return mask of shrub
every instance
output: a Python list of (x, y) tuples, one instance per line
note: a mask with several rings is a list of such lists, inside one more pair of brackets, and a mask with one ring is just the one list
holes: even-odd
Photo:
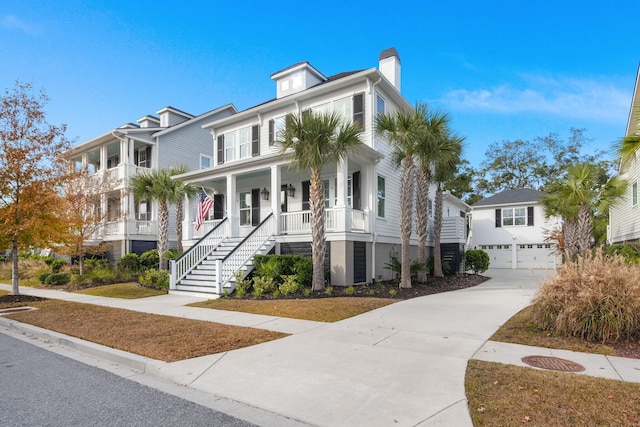
[(627, 264), (621, 255), (605, 256), (601, 250), (597, 250), (593, 257), (588, 254), (579, 255), (575, 261), (569, 261), (559, 270), (554, 280), (544, 283), (538, 291), (534, 300), (533, 311), (534, 320), (539, 327), (558, 335), (579, 337), (583, 339), (605, 342), (634, 339), (640, 336), (640, 266)]
[(70, 280), (70, 275), (66, 273), (51, 273), (46, 277), (45, 282), (45, 284), (47, 284), (55, 286), (63, 285), (69, 282)]
[(481, 249), (472, 249), (465, 252), (465, 270), (471, 270), (475, 274), (482, 273), (486, 271), (489, 267), (490, 263), (490, 258), (487, 252)]
[[(399, 278), (401, 274), (402, 266), (400, 260), (396, 257), (391, 257), (390, 261), (384, 265), (384, 268), (390, 270), (395, 273), (397, 278)], [(419, 271), (423, 271), (427, 265), (419, 263), (417, 260), (410, 264), (410, 274), (412, 277), (416, 276)], [(443, 265), (443, 272), (444, 270), (444, 263)], [(433, 261), (431, 258), (431, 264)]]
[(143, 253), (140, 257), (140, 262), (141, 268), (146, 269), (159, 269), (159, 255), (157, 249), (153, 249)]
[(61, 259), (55, 259), (57, 260), (53, 260), (50, 264), (52, 271), (52, 272), (56, 273), (60, 272), (61, 268), (67, 264), (67, 262), (65, 260)]
[(136, 253), (129, 253), (120, 258), (117, 262), (118, 268), (125, 271), (138, 271), (141, 263), (140, 258)]
[(257, 291), (259, 297), (261, 295), (264, 293), (270, 293), (276, 290), (276, 283), (271, 277), (258, 276), (253, 278), (253, 284), (254, 296)]
[(333, 286), (329, 285), (325, 287), (325, 290), (324, 290), (327, 295), (331, 295), (333, 291)]
[(38, 279), (39, 283), (45, 284), (48, 277), (48, 276), (52, 274), (51, 272), (47, 271), (42, 273), (41, 272), (38, 276)]
[(350, 285), (345, 289), (345, 293), (348, 295), (353, 295), (355, 293), (355, 289), (354, 286)]
[(254, 275), (269, 277), (278, 283), (282, 283), (282, 276), (294, 275), (298, 275), (298, 283), (302, 286), (307, 286), (311, 284), (313, 272), (313, 267), (311, 258), (300, 255), (271, 255), (256, 255), (254, 258), (254, 264), (255, 268)]
[(165, 253), (165, 257), (163, 257), (167, 260), (172, 259), (177, 259), (181, 254), (178, 250), (177, 248), (169, 248)]
[(279, 292), (283, 295), (287, 295), (295, 293), (298, 290), (299, 286), (297, 279), (297, 275), (282, 275), (283, 283), (278, 287)]
[(606, 250), (606, 255), (612, 255), (616, 254), (624, 257), (627, 262), (630, 263), (636, 264), (640, 263), (640, 243), (636, 242), (627, 242), (629, 243), (616, 244), (608, 246)]
[(85, 274), (87, 278), (97, 285), (112, 284), (118, 282), (118, 276), (116, 272), (112, 268), (108, 267), (101, 267), (95, 268)]
[(168, 289), (170, 281), (170, 273), (166, 270), (148, 269), (141, 274), (139, 278), (139, 283), (144, 286), (157, 288), (161, 288)]
[(236, 287), (236, 296), (243, 297), (251, 289), (252, 283), (250, 279), (244, 278), (244, 271), (235, 271), (234, 275)]

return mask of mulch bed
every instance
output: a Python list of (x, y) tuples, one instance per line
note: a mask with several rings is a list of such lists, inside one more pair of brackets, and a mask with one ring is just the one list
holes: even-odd
[(11, 304), (16, 303), (44, 301), (45, 298), (27, 295), (4, 295), (0, 297), (0, 303), (4, 303)]

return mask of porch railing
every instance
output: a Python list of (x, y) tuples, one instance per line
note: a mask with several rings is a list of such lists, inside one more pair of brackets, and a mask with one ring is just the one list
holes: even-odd
[(441, 240), (448, 240), (463, 243), (466, 241), (466, 225), (465, 218), (459, 217), (447, 217), (443, 218), (441, 234)]
[(175, 260), (171, 260), (171, 274), (170, 285), (171, 289), (175, 289), (178, 282), (188, 274), (202, 261), (216, 249), (225, 238), (229, 237), (230, 233), (230, 221), (226, 218), (216, 226), (185, 252), (181, 256)]
[(200, 230), (195, 230), (195, 222), (191, 222), (193, 234), (193, 238), (196, 239), (200, 238), (205, 235), (220, 224), (224, 219), (217, 219), (219, 220), (204, 221), (199, 229)]
[(146, 235), (149, 234), (156, 234), (156, 232), (155, 221), (146, 221), (138, 220), (134, 223), (136, 223), (136, 234)]
[[(305, 211), (280, 213), (280, 223), (282, 232), (288, 234), (308, 234), (310, 231), (310, 225), (311, 211)], [(368, 232), (368, 215), (365, 211), (353, 209), (351, 212), (351, 231)], [(337, 211), (332, 209), (325, 209), (325, 231), (332, 232), (337, 231)]]
[(222, 293), (222, 286), (228, 282), (233, 277), (234, 273), (243, 267), (264, 245), (267, 241), (273, 237), (276, 229), (276, 221), (274, 216), (271, 214), (266, 218), (229, 253), (224, 259), (216, 261), (216, 270), (217, 274), (216, 281), (218, 293)]

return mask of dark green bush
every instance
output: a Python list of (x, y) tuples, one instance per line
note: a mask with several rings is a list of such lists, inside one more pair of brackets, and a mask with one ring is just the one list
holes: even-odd
[(607, 247), (605, 253), (607, 255), (619, 255), (623, 257), (627, 263), (637, 264), (640, 263), (640, 242), (627, 242), (629, 243), (614, 244)]
[(53, 273), (58, 273), (65, 264), (66, 266), (67, 262), (65, 260), (61, 259), (57, 259), (55, 260), (54, 260), (49, 264), (51, 267)]
[(47, 278), (53, 273), (47, 271), (39, 274), (38, 277), (39, 282), (43, 284), (46, 283)]
[(170, 259), (177, 259), (181, 254), (178, 250), (177, 248), (171, 248), (167, 250), (165, 254), (165, 259), (169, 260)]
[[(402, 266), (400, 260), (396, 257), (391, 257), (390, 261), (384, 265), (384, 268), (390, 270), (396, 274), (397, 278), (401, 277), (401, 272)], [(417, 273), (425, 269), (425, 265), (420, 263), (416, 260), (410, 264), (410, 274), (412, 277), (417, 276)], [(433, 262), (431, 258), (431, 267)], [(444, 263), (443, 265), (443, 272), (444, 270)]]
[(490, 263), (490, 258), (487, 252), (481, 249), (472, 249), (465, 252), (465, 270), (471, 270), (475, 274), (482, 273), (486, 271), (489, 267)]
[(141, 262), (139, 256), (135, 253), (129, 253), (120, 258), (117, 263), (119, 269), (126, 271), (134, 272), (139, 270)]
[(52, 273), (47, 276), (47, 277), (45, 281), (45, 284), (47, 284), (55, 286), (63, 285), (69, 282), (70, 280), (70, 275), (66, 273)]
[(313, 267), (311, 258), (300, 255), (256, 255), (254, 258), (254, 276), (272, 278), (278, 285), (283, 283), (282, 276), (297, 275), (300, 286), (307, 286), (311, 284)]
[(140, 265), (142, 269), (159, 269), (159, 255), (157, 249), (153, 249), (143, 253), (140, 257)]

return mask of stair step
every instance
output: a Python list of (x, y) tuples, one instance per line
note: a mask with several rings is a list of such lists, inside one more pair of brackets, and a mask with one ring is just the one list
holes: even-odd
[(214, 287), (215, 289), (215, 282), (212, 280), (200, 280), (186, 279), (182, 279), (178, 285), (179, 286), (190, 285), (198, 287)]
[(215, 287), (211, 286), (198, 286), (182, 285), (182, 284), (177, 286), (176, 290), (181, 291), (187, 291), (203, 293), (212, 294), (216, 294), (217, 296), (217, 292), (215, 292)]

